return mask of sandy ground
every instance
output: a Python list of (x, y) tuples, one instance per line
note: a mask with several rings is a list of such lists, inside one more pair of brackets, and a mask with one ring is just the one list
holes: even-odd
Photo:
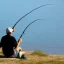
[[(42, 61), (45, 62), (53, 62), (51, 61), (55, 62), (59, 62), (57, 61), (62, 62), (64, 62), (64, 55), (49, 55), (45, 57), (46, 56), (43, 56), (31, 55), (32, 52), (30, 51), (28, 52), (26, 52), (26, 56), (28, 59), (29, 60), (24, 60), (16, 58), (5, 58), (0, 52), (0, 64), (22, 64), (20, 63), (25, 64), (32, 64), (30, 63), (34, 64), (37, 64), (37, 62), (42, 62)], [(45, 63), (43, 63), (43, 64), (47, 64)], [(53, 63), (48, 63), (51, 64)], [(34, 63), (34, 62), (35, 62), (36, 63)], [(40, 63), (38, 63), (38, 64), (39, 64)], [(41, 63), (41, 64), (42, 64), (42, 63)]]

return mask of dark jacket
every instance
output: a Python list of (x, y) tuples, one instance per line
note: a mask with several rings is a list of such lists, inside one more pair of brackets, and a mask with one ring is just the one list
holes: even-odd
[(2, 47), (3, 54), (7, 57), (9, 57), (13, 55), (14, 55), (14, 48), (18, 47), (17, 46), (17, 42), (16, 39), (12, 36), (8, 35), (4, 35), (6, 36), (3, 36), (1, 40), (0, 47)]

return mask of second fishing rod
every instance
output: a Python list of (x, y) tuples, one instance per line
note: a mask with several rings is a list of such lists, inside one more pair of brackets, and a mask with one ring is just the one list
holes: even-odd
[(19, 42), (20, 38), (22, 38), (23, 35), (29, 26), (35, 22), (39, 20), (45, 20), (43, 19), (37, 19), (33, 21), (27, 25), (21, 34), (18, 40)]

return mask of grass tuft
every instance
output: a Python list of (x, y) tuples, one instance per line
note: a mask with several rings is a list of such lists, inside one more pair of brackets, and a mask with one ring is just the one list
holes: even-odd
[(37, 50), (31, 53), (33, 54), (30, 55), (34, 55), (43, 56), (48, 56), (48, 54), (43, 52), (39, 50)]

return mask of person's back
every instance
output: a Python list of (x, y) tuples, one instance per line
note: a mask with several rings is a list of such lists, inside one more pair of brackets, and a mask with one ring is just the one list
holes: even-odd
[(14, 53), (14, 49), (12, 48), (17, 46), (15, 38), (11, 36), (7, 35), (3, 37), (2, 36), (1, 44), (2, 42), (1, 46), (2, 44), (2, 49), (5, 56), (8, 57), (13, 55)]
[[(11, 37), (12, 32), (8, 33), (10, 32), (7, 32), (7, 35), (3, 36), (1, 40), (0, 47), (2, 47), (3, 54), (7, 57), (12, 57), (10, 56), (14, 55), (14, 48), (13, 50), (14, 46), (16, 49), (17, 44), (16, 40), (12, 35)], [(9, 29), (9, 31), (10, 31), (10, 30)]]

